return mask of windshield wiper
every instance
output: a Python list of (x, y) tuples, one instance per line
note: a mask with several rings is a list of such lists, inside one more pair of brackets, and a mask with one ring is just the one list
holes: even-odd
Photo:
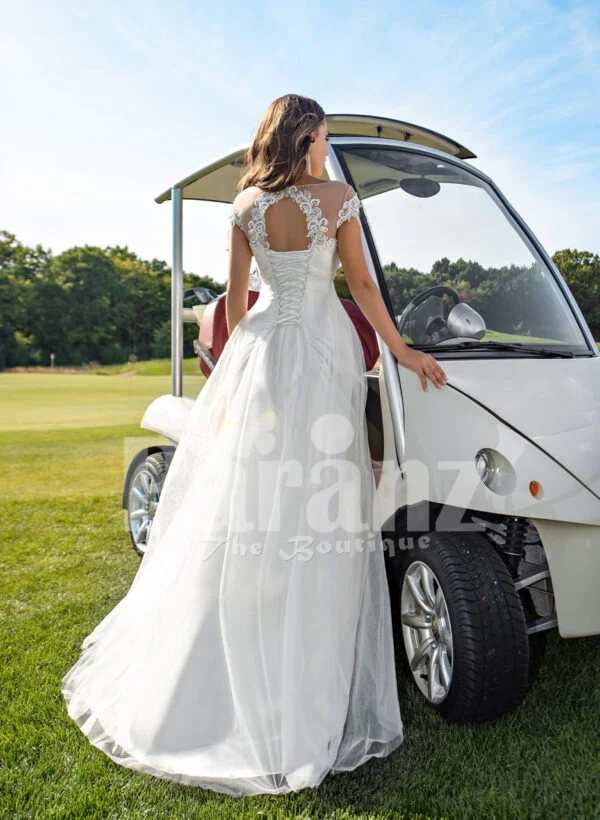
[(554, 357), (573, 358), (575, 354), (571, 351), (561, 351), (550, 348), (535, 348), (527, 346), (522, 343), (515, 343), (495, 341), (491, 341), (483, 342), (479, 340), (464, 341), (449, 345), (433, 345), (413, 346), (417, 349), (427, 352), (442, 352), (445, 350), (473, 349), (482, 350), (488, 349), (501, 350), (509, 350), (546, 357)]

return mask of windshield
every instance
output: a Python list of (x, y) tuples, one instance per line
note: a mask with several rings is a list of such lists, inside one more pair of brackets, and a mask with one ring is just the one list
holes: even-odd
[(374, 240), (396, 320), (405, 341), (415, 347), (435, 345), (440, 349), (461, 342), (504, 342), (583, 353), (590, 352), (586, 340), (552, 272), (485, 181), (453, 163), (411, 149), (351, 147), (340, 149), (364, 208)]

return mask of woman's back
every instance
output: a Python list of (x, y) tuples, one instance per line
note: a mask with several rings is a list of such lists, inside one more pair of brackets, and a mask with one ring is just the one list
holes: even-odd
[[(336, 234), (343, 222), (358, 214), (359, 200), (353, 188), (345, 183), (332, 181), (303, 185), (294, 185), (277, 192), (262, 191), (254, 186), (239, 193), (232, 207), (230, 220), (242, 230), (257, 261), (262, 281), (260, 296), (243, 321), (254, 321), (256, 330), (272, 323), (281, 324), (305, 322), (312, 334), (319, 335), (333, 324), (329, 312), (338, 312), (338, 321), (348, 328), (349, 322), (336, 297), (332, 282), (339, 263)], [(349, 348), (354, 343), (348, 338)]]
[(335, 239), (339, 226), (353, 215), (358, 215), (359, 203), (358, 197), (351, 185), (337, 181), (328, 181), (289, 186), (276, 192), (264, 191), (255, 186), (245, 189), (235, 199), (232, 208), (232, 219), (245, 233), (253, 251), (267, 250), (273, 253), (287, 253), (334, 247)]

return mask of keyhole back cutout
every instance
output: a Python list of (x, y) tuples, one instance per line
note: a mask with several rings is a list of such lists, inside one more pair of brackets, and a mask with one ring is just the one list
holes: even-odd
[(311, 243), (307, 216), (301, 209), (300, 205), (293, 197), (289, 196), (267, 204), (264, 213), (266, 238), (269, 249), (275, 252), (293, 252), (306, 251), (310, 249)]
[(329, 248), (336, 242), (335, 235), (329, 236), (330, 226), (329, 220), (323, 216), (323, 210), (332, 215), (335, 227), (335, 215), (337, 211), (339, 194), (339, 183), (329, 181), (309, 186), (292, 186), (277, 192), (263, 191), (253, 200), (248, 228), (248, 236), (251, 245), (262, 247), (265, 251), (275, 253), (307, 253), (318, 247)]

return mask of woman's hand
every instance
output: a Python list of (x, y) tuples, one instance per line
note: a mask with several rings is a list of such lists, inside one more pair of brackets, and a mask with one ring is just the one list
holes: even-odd
[(399, 355), (394, 354), (399, 364), (415, 371), (419, 376), (424, 391), (427, 391), (427, 376), (439, 389), (447, 383), (447, 377), (435, 358), (430, 354), (408, 347), (401, 351)]

